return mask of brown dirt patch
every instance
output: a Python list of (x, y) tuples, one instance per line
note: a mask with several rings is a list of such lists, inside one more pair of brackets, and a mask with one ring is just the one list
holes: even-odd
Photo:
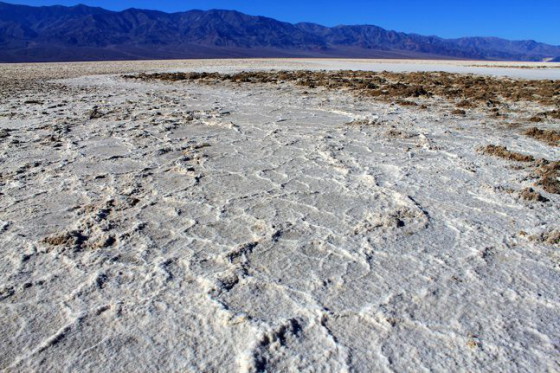
[(70, 231), (68, 232), (63, 232), (52, 235), (44, 238), (42, 242), (52, 246), (61, 246), (80, 247), (87, 241), (88, 237), (82, 234), (82, 232), (76, 231)]
[(452, 111), (452, 114), (455, 115), (465, 116), (466, 115), (466, 111), (461, 109), (456, 109)]
[(403, 106), (417, 106), (419, 105), (415, 102), (407, 100), (401, 100), (403, 99), (395, 101), (397, 104)]
[(531, 162), (535, 160), (533, 156), (510, 151), (506, 147), (502, 146), (492, 145), (488, 145), (480, 149), (483, 154), (496, 156), (504, 159), (516, 161), (521, 162)]
[(520, 197), (524, 200), (528, 201), (541, 202), (546, 202), (550, 201), (532, 188), (524, 188), (520, 193)]
[(524, 134), (525, 135), (546, 143), (553, 146), (560, 146), (560, 132), (552, 130), (544, 130), (534, 127), (525, 131)]
[(260, 83), (279, 84), (288, 82), (311, 89), (320, 87), (336, 90), (350, 90), (363, 97), (374, 97), (389, 101), (400, 99), (439, 96), (454, 102), (469, 102), (473, 105), (480, 106), (496, 105), (505, 100), (511, 102), (527, 101), (554, 106), (560, 105), (560, 81), (548, 80), (524, 80), (439, 72), (421, 72), (405, 73), (354, 71), (346, 70), (342, 71), (280, 71), (242, 72), (234, 74), (206, 73), (162, 73), (127, 75), (122, 77), (146, 80), (181, 81), (198, 81), (210, 84), (218, 84), (225, 81), (240, 83)]
[(551, 162), (544, 160), (540, 160), (541, 165), (537, 168), (536, 172), (540, 179), (536, 184), (542, 187), (546, 192), (554, 194), (560, 194), (560, 161)]
[(529, 118), (529, 122), (536, 123), (538, 123), (543, 122), (543, 118), (536, 116)]
[(460, 100), (456, 105), (457, 108), (475, 108), (477, 105), (471, 101), (467, 100)]
[(556, 245), (556, 246), (560, 245), (560, 230), (551, 230), (553, 231), (544, 232), (539, 235), (528, 237), (533, 241), (534, 241), (548, 245)]
[(547, 118), (560, 119), (560, 110), (555, 110), (551, 111), (544, 113)]

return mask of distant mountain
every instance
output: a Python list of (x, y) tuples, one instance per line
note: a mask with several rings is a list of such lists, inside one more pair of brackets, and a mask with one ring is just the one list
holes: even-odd
[(217, 10), (203, 11), (195, 10), (177, 13), (133, 9), (117, 12), (81, 5), (70, 7), (59, 6), (35, 7), (9, 4), (0, 2), (0, 62), (64, 61), (126, 59), (205, 58), (253, 57), (336, 57), (359, 58), (416, 58), (439, 59), (443, 58), (536, 61), (547, 59), (560, 59), (560, 47), (529, 41), (512, 41), (496, 38), (472, 38), (450, 39), (397, 32), (370, 25), (327, 27), (310, 23), (291, 24), (264, 17), (250, 16), (234, 11)]

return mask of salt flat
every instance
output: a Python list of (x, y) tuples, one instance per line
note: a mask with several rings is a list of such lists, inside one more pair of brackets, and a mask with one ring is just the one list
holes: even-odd
[[(487, 67), (488, 63), (315, 60), (216, 60), (0, 65), (0, 140), (0, 332), (0, 368), (9, 371), (64, 371), (129, 372), (134, 371), (281, 372), (464, 371), (551, 372), (560, 370), (560, 254), (559, 250), (560, 196), (539, 185), (539, 163), (516, 162), (486, 154), (479, 149), (491, 144), (551, 162), (560, 160), (560, 148), (522, 134), (529, 127), (558, 131), (560, 120), (541, 114), (556, 109), (531, 102), (504, 102), (493, 107), (473, 107), (464, 114), (453, 114), (454, 104), (435, 96), (412, 106), (353, 94), (347, 90), (300, 87), (289, 82), (265, 84), (174, 82), (126, 79), (121, 74), (158, 71), (202, 71), (228, 73), (239, 71), (286, 70), (448, 71), (534, 79), (560, 79), (560, 70), (553, 64)], [(529, 188), (543, 199), (522, 198)]]

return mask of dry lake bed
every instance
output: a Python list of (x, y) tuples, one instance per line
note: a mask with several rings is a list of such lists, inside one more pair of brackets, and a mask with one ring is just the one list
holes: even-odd
[(560, 368), (560, 71), (559, 64), (340, 60), (196, 60), (43, 64), (0, 64), (0, 369), (9, 372), (447, 372), (559, 372)]

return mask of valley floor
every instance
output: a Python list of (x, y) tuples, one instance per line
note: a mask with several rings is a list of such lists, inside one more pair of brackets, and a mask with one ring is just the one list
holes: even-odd
[[(149, 71), (203, 71), (227, 73), (243, 70), (321, 69), (388, 70), (426, 70), (427, 62), (375, 63), (343, 61), (254, 60), (248, 61), (189, 61), (0, 65), (0, 335), (0, 368), (9, 371), (79, 371), (122, 372), (141, 371), (272, 372), (280, 371), (369, 372), (466, 371), (549, 372), (560, 370), (560, 194), (555, 194), (555, 174), (544, 184), (543, 172), (560, 159), (559, 143), (527, 136), (526, 130), (535, 126), (553, 135), (560, 127), (553, 108), (530, 102), (500, 103), (501, 117), (488, 107), (475, 107), (458, 112), (455, 104), (435, 96), (410, 105), (357, 96), (348, 91), (296, 86), (290, 83), (266, 84), (171, 82), (122, 78), (122, 74)], [(560, 70), (545, 64), (546, 68), (468, 67), (474, 63), (440, 62), (427, 70), (483, 73), (522, 78), (560, 79)], [(532, 156), (527, 162), (501, 158), (488, 145), (505, 146), (510, 153)]]

